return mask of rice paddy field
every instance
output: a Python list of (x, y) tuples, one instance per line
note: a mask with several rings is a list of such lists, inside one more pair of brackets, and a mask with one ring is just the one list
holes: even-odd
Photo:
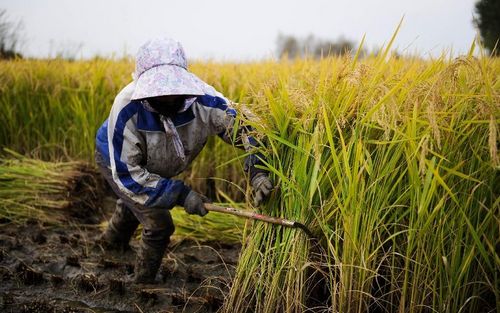
[[(314, 233), (314, 240), (300, 230), (256, 222), (247, 222), (211, 212), (206, 219), (188, 217), (179, 209), (174, 209), (178, 236), (242, 243), (239, 257), (219, 305), (210, 309), (227, 312), (500, 312), (500, 158), (499, 154), (500, 88), (500, 60), (482, 55), (473, 44), (469, 54), (454, 58), (445, 55), (434, 59), (391, 56), (390, 45), (376, 56), (360, 57), (356, 54), (336, 58), (269, 61), (241, 64), (202, 62), (192, 63), (189, 69), (227, 96), (242, 115), (243, 122), (253, 127), (262, 144), (259, 150), (265, 157), (265, 164), (276, 186), (268, 202), (257, 208), (252, 206), (251, 195), (243, 168), (244, 153), (214, 137), (183, 178), (195, 189), (211, 196), (214, 200), (271, 215), (300, 221)], [(32, 159), (55, 163), (82, 162), (93, 164), (94, 138), (97, 129), (106, 118), (116, 93), (131, 80), (133, 61), (96, 59), (90, 61), (38, 60), (0, 61), (0, 146)], [(13, 177), (5, 174), (13, 154), (4, 150), (0, 172), (1, 194), (0, 215), (11, 223), (30, 215), (51, 224), (51, 215), (36, 215), (37, 204), (28, 204), (15, 209), (7, 202), (29, 187), (30, 177), (21, 184), (11, 184)], [(141, 312), (138, 306), (127, 310)]]

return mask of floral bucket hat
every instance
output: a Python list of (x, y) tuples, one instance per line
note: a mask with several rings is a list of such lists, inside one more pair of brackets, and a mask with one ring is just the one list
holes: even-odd
[(193, 74), (187, 71), (187, 63), (184, 50), (179, 42), (169, 38), (162, 38), (148, 41), (140, 47), (136, 57), (136, 66), (133, 76), (136, 83), (135, 90), (132, 96), (131, 100), (135, 100), (158, 96), (171, 95), (202, 95), (206, 94), (207, 85)]

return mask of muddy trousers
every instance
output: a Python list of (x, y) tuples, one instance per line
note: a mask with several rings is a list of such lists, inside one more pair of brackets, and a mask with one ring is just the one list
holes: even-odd
[(149, 208), (135, 204), (125, 195), (121, 192), (112, 178), (112, 174), (110, 168), (105, 163), (99, 152), (96, 152), (96, 162), (101, 173), (118, 197), (115, 210), (109, 222), (108, 227), (105, 231), (102, 236), (103, 241), (111, 248), (126, 249), (132, 236), (140, 223), (143, 227), (142, 234), (136, 260), (135, 269), (135, 282), (153, 282), (159, 268), (166, 249), (170, 241), (170, 237), (173, 233), (175, 229), (171, 215), (169, 210), (158, 208)]

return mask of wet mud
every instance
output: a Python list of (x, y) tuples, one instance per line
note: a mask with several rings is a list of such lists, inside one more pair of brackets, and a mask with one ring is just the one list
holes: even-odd
[(101, 231), (97, 225), (68, 225), (64, 227), (51, 227), (32, 220), (22, 225), (17, 225), (7, 220), (0, 220), (0, 312), (174, 312), (215, 312), (220, 308), (229, 289), (229, 285), (233, 277), (241, 246), (214, 242), (195, 242), (191, 240), (172, 240), (162, 263), (160, 271), (161, 280), (160, 284), (142, 285), (132, 284), (131, 279), (134, 270), (135, 250), (138, 245), (137, 241), (131, 241), (132, 250), (124, 252), (104, 252), (96, 242)]

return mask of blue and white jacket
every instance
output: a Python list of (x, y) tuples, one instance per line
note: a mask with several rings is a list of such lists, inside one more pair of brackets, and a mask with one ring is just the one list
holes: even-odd
[[(228, 105), (228, 101), (221, 97), (206, 95), (197, 97), (193, 104), (185, 111), (172, 118), (174, 124), (184, 147), (185, 157), (184, 161), (176, 154), (172, 138), (167, 136), (159, 114), (147, 109), (140, 100), (130, 101), (136, 83), (132, 82), (121, 91), (115, 99), (109, 117), (98, 130), (96, 138), (96, 149), (104, 158), (112, 173), (113, 180), (122, 192), (130, 198), (134, 203), (148, 207), (171, 208), (177, 204), (183, 205), (180, 200), (185, 198), (191, 189), (181, 181), (170, 178), (184, 171), (200, 152), (206, 143), (209, 136), (218, 135), (225, 141), (234, 145), (240, 145), (240, 141), (232, 142), (236, 116), (236, 111)], [(249, 135), (245, 149), (249, 149), (251, 145), (256, 145), (256, 141)], [(237, 138), (242, 135), (237, 133)]]

